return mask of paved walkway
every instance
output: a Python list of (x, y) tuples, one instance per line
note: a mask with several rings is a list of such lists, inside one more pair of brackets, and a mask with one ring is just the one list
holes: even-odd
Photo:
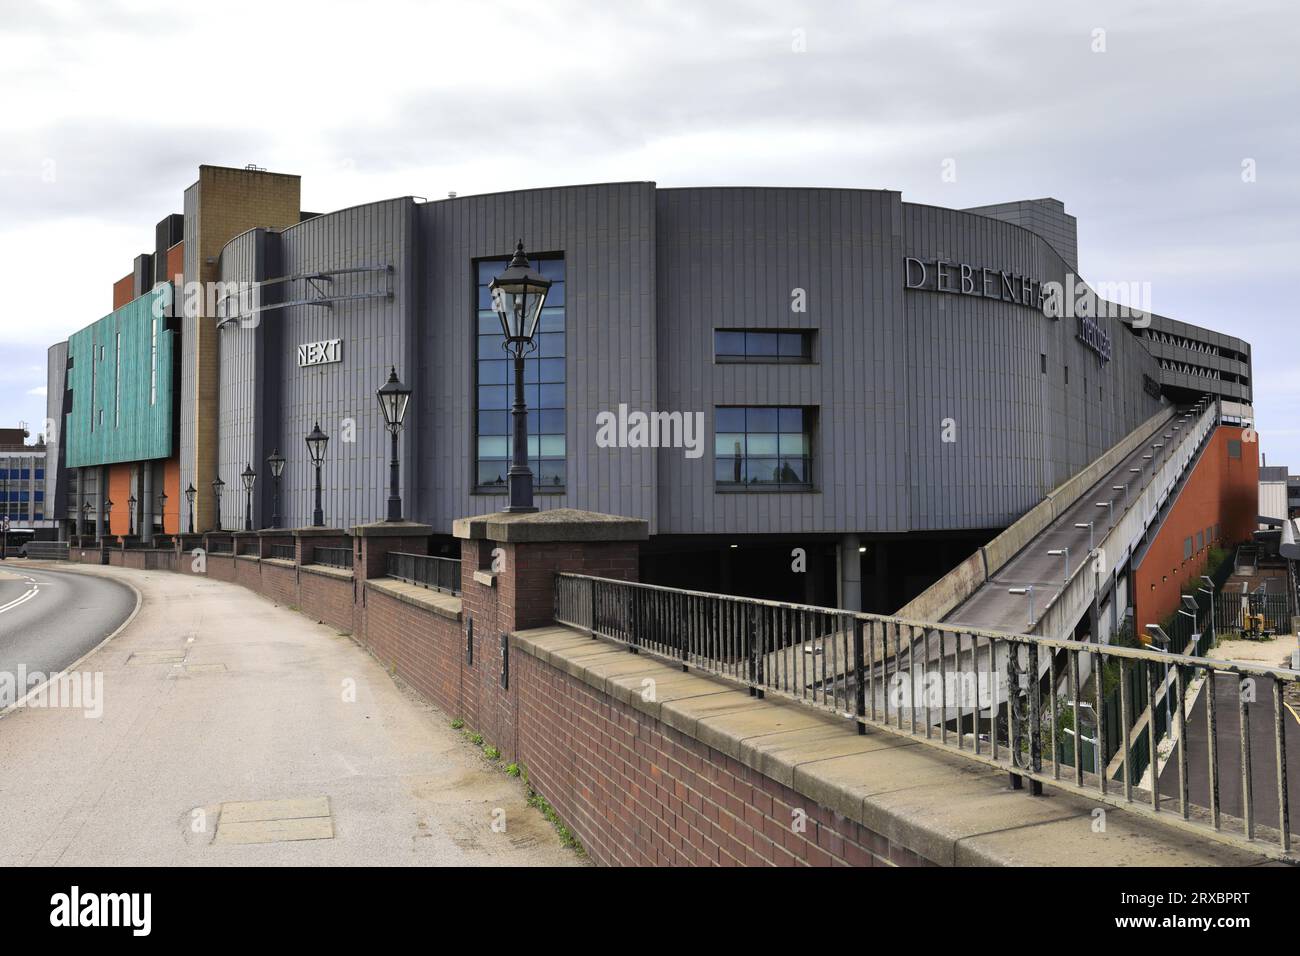
[[(157, 865), (303, 864), (308, 865), (577, 865), (582, 859), (563, 847), (550, 825), (525, 803), (524, 789), (471, 748), (440, 713), (394, 683), (382, 667), (349, 638), (237, 586), (178, 574), (96, 567), (80, 572), (125, 579), (141, 590), (144, 602), (136, 619), (78, 666), (79, 673), (103, 673), (102, 715), (88, 718), (78, 707), (18, 708), (0, 719), (0, 864)], [(493, 830), (494, 811), (505, 820), (505, 833)], [(354, 685), (355, 703), (344, 699)]]

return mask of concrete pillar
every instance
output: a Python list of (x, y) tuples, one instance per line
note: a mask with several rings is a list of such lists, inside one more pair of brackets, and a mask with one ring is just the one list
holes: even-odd
[[(504, 758), (512, 761), (517, 754), (515, 709), (519, 683), (518, 665), (511, 666), (510, 635), (518, 630), (551, 625), (554, 620), (555, 573), (566, 572), (635, 581), (639, 576), (639, 544), (648, 538), (647, 521), (566, 509), (517, 514), (499, 513), (455, 520), (452, 533), (462, 541), (462, 609), (468, 642), (472, 621), (473, 663), (462, 679), (473, 684), (473, 708), (466, 716), (484, 736), (496, 742)], [(499, 570), (489, 570), (494, 550), (500, 555)]]
[(803, 602), (807, 604), (819, 604), (819, 592), (823, 567), (823, 551), (822, 546), (816, 544), (810, 548), (806, 548), (807, 563), (804, 575)]
[(101, 465), (98, 470), (97, 482), (98, 486), (95, 531), (95, 540), (101, 540), (106, 532), (105, 524), (104, 503), (107, 497), (107, 471), (105, 466)]
[(861, 555), (859, 551), (860, 539), (857, 534), (846, 534), (841, 537), (839, 544), (839, 596), (838, 605), (841, 609), (858, 611), (863, 609), (862, 596)]
[(153, 474), (152, 462), (145, 461), (140, 464), (141, 482), (142, 487), (140, 504), (142, 512), (139, 531), (142, 542), (147, 546), (152, 545), (153, 541), (153, 515), (154, 507)]
[(83, 507), (85, 500), (85, 469), (77, 469), (77, 491), (74, 509), (74, 526), (80, 544), (80, 538), (84, 533), (83, 520)]

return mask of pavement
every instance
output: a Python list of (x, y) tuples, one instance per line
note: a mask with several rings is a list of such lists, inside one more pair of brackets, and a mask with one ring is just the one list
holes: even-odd
[[(525, 788), (448, 726), (451, 719), (402, 686), (353, 640), (236, 585), (173, 573), (90, 566), (73, 572), (32, 562), (22, 573), (51, 583), (49, 594), (87, 594), (69, 604), (91, 601), (100, 584), (117, 594), (123, 581), (137, 587), (143, 599), (135, 618), (76, 667), (76, 676), (99, 707), (50, 691), (0, 718), (0, 865), (582, 865), (537, 810), (527, 807)], [(6, 576), (0, 606), (31, 588)], [(103, 679), (100, 693), (89, 693), (94, 681)]]

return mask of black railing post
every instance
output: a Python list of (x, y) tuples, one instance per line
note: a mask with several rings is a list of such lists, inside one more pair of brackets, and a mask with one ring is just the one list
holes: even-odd
[(592, 579), (587, 579), (587, 583), (590, 591), (589, 612), (590, 610), (590, 635), (592, 639), (596, 639), (597, 609), (597, 582)]

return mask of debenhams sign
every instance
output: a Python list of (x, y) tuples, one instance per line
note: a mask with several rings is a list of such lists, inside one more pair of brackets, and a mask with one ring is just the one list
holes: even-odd
[[(1069, 276), (1070, 294), (1066, 295), (1062, 284), (1054, 282), (1045, 283), (1017, 273), (940, 259), (924, 260), (914, 257), (905, 257), (905, 287), (909, 290), (922, 290), (971, 296), (1012, 303), (1033, 309), (1052, 319), (1059, 319), (1067, 315), (1077, 320), (1076, 338), (1095, 353), (1103, 364), (1110, 361), (1112, 354), (1112, 338), (1101, 326), (1095, 309), (1075, 309), (1076, 291), (1073, 276)], [(1079, 285), (1084, 292), (1092, 292), (1085, 285)], [(1085, 296), (1080, 302), (1096, 297)]]

